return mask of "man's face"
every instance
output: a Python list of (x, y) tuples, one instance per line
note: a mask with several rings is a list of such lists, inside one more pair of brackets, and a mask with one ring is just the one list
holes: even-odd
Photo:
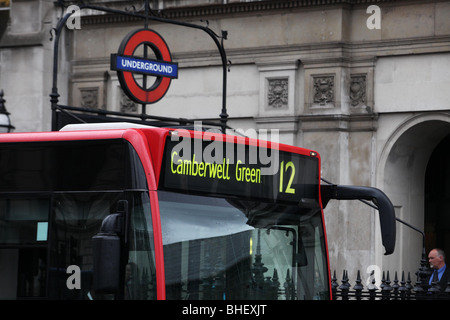
[(430, 267), (430, 268), (434, 269), (438, 269), (442, 266), (443, 262), (442, 256), (438, 255), (437, 251), (435, 250), (431, 250), (428, 256)]

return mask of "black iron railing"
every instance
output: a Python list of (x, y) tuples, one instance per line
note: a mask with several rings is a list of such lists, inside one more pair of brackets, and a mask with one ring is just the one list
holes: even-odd
[(332, 292), (333, 300), (450, 300), (450, 281), (444, 291), (441, 288), (438, 281), (432, 282), (430, 286), (429, 281), (423, 281), (418, 276), (418, 280), (413, 284), (411, 280), (411, 276), (408, 272), (406, 279), (403, 271), (399, 280), (397, 271), (392, 282), (390, 279), (389, 271), (383, 273), (381, 283), (378, 288), (372, 272), (370, 282), (365, 285), (361, 279), (360, 272), (358, 271), (356, 279), (352, 284), (348, 276), (348, 272), (344, 270), (339, 284), (335, 271), (332, 278)]

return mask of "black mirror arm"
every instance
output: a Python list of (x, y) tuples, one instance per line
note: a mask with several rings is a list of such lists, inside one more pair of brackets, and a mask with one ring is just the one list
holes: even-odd
[(379, 214), (383, 246), (385, 247), (385, 256), (393, 253), (395, 248), (396, 230), (396, 223), (395, 210), (389, 198), (381, 190), (372, 187), (346, 186), (330, 184), (332, 185), (321, 185), (321, 195), (323, 208), (325, 208), (330, 199), (341, 200), (368, 200), (374, 202), (378, 209)]

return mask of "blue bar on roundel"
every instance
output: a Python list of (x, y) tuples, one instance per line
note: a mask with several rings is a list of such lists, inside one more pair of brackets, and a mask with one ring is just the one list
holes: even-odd
[(127, 71), (132, 72), (151, 75), (156, 76), (160, 76), (172, 78), (178, 78), (178, 64), (169, 62), (162, 61), (152, 60), (141, 58), (131, 57), (127, 56), (113, 55), (112, 64), (112, 69), (115, 70)]

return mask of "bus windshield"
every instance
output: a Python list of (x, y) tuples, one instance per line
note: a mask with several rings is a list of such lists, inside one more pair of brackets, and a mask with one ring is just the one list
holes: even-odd
[(317, 203), (302, 207), (298, 206), (191, 195), (164, 191), (159, 191), (159, 196), (163, 241), (167, 299), (223, 300), (260, 299), (288, 300), (299, 299), (328, 299), (329, 295), (325, 240), (320, 208)]

